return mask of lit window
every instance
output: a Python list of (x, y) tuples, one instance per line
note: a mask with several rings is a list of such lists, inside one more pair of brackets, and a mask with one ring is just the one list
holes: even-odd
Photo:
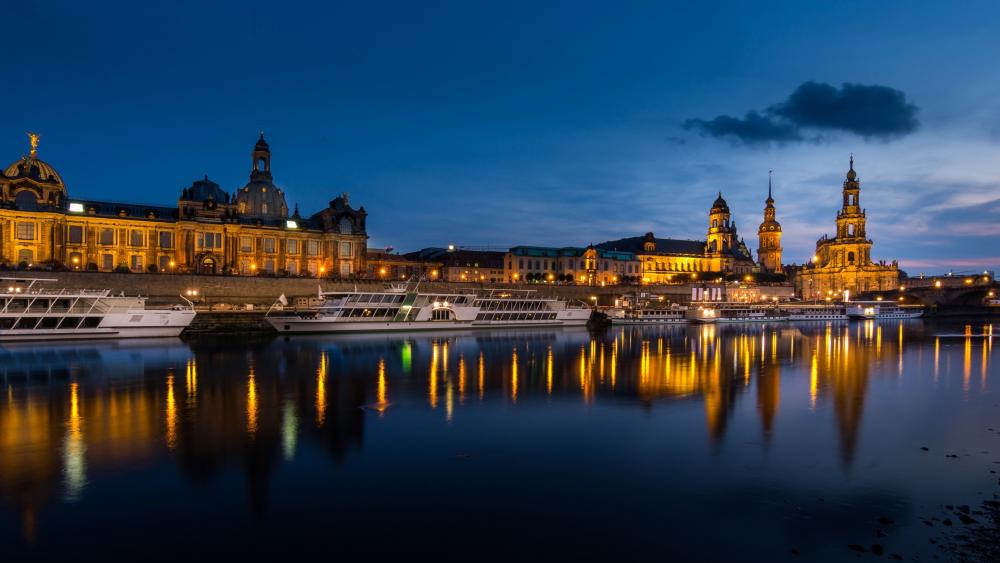
[(16, 238), (19, 240), (35, 240), (35, 224), (28, 222), (18, 222), (16, 225)]
[(71, 202), (69, 205), (69, 212), (76, 213), (80, 213), (84, 212), (84, 207), (82, 203)]
[(297, 229), (298, 227), (297, 222), (293, 220), (287, 220), (286, 223), (286, 228), (293, 229)]

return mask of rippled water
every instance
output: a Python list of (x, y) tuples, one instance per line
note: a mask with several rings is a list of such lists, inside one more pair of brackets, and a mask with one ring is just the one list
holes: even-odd
[(653, 559), (777, 560), (803, 558), (834, 561), (855, 556), (846, 545), (884, 545), (887, 553), (929, 557), (937, 530), (922, 523), (944, 504), (974, 504), (998, 491), (1000, 426), (991, 326), (982, 324), (935, 325), (920, 321), (619, 329), (595, 336), (581, 329), (294, 338), (259, 341), (137, 341), (0, 347), (0, 552), (16, 559), (107, 556), (149, 560), (196, 556), (362, 558), (646, 560)]

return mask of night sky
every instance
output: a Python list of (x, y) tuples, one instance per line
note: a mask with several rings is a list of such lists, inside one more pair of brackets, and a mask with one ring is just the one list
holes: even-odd
[(205, 174), (231, 192), (248, 181), (251, 148), (262, 128), (273, 150), (272, 171), (291, 205), (310, 215), (344, 190), (369, 211), (370, 244), (407, 251), (427, 246), (581, 245), (653, 231), (659, 237), (702, 239), (715, 192), (723, 191), (749, 247), (756, 249), (769, 168), (774, 170), (774, 198), (784, 231), (785, 263), (807, 261), (820, 235), (832, 232), (849, 155), (854, 153), (876, 259), (898, 259), (907, 272), (972, 271), (1000, 267), (1000, 72), (998, 68), (1000, 3), (992, 2), (682, 2), (678, 3), (478, 2), (231, 3), (5, 2), (0, 158), (12, 162), (28, 150), (27, 130), (42, 134), (39, 156), (58, 169), (72, 197), (174, 205), (181, 189)]

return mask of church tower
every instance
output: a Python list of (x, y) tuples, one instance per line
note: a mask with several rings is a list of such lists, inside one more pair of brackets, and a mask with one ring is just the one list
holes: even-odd
[(771, 172), (769, 172), (768, 196), (764, 210), (764, 220), (761, 224), (758, 231), (759, 245), (757, 252), (759, 261), (762, 271), (778, 273), (782, 272), (781, 258), (782, 254), (781, 241), (782, 232), (780, 223), (776, 222), (774, 202), (772, 195)]
[(714, 255), (731, 252), (736, 233), (736, 224), (730, 222), (730, 210), (720, 191), (710, 211), (709, 218), (709, 227), (707, 235), (707, 251), (710, 255)]
[(864, 266), (871, 264), (870, 251), (872, 244), (867, 238), (865, 225), (866, 221), (866, 211), (860, 207), (860, 181), (856, 172), (853, 167), (853, 154), (850, 159), (850, 166), (843, 184), (843, 203), (842, 208), (837, 215), (837, 234), (831, 246), (832, 253), (822, 253), (826, 263), (833, 263), (839, 266), (853, 267)]

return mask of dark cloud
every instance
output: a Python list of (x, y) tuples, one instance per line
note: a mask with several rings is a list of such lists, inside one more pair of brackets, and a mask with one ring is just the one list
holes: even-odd
[(721, 115), (710, 120), (696, 119), (687, 119), (683, 125), (685, 129), (698, 131), (705, 135), (720, 138), (730, 136), (747, 143), (797, 141), (802, 139), (800, 131), (793, 124), (783, 120), (777, 120), (754, 111), (749, 111), (744, 118)]
[(915, 132), (919, 126), (917, 115), (919, 108), (908, 101), (902, 91), (887, 86), (844, 83), (840, 88), (828, 84), (809, 81), (801, 85), (784, 101), (769, 107), (761, 113), (752, 110), (743, 118), (721, 115), (710, 120), (688, 119), (682, 124), (685, 129), (697, 131), (704, 135), (719, 138), (729, 138), (749, 144), (806, 140), (810, 138), (802, 133), (804, 129), (841, 131), (855, 134), (867, 139), (891, 140)]

